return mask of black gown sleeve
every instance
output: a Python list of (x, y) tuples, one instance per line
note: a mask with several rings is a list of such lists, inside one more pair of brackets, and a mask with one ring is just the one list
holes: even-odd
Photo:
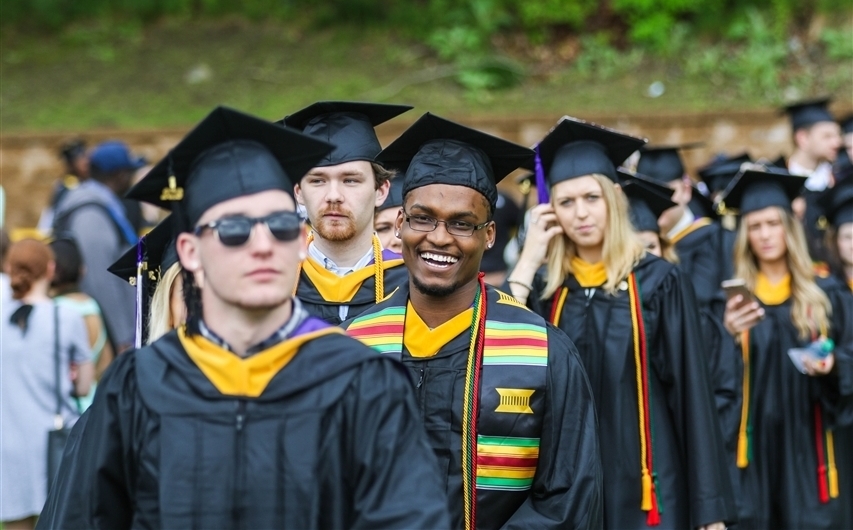
[(549, 325), (548, 330), (549, 353), (548, 358), (546, 408), (543, 421), (539, 460), (530, 495), (503, 527), (507, 529), (521, 528), (532, 529), (564, 528), (595, 529), (603, 527), (603, 480), (599, 447), (597, 418), (590, 385), (574, 345), (563, 332)]
[(706, 345), (714, 397), (718, 418), (722, 432), (725, 446), (727, 451), (733, 454), (736, 449), (737, 435), (741, 417), (740, 383), (742, 379), (742, 365), (740, 350), (734, 340), (725, 329), (719, 318), (709, 309), (700, 310), (700, 323)]
[(38, 529), (83, 528), (121, 529), (131, 527), (133, 513), (126, 450), (128, 426), (134, 419), (133, 397), (136, 393), (136, 379), (134, 375), (134, 352), (126, 352), (114, 361), (101, 380), (93, 403), (74, 427), (65, 450), (55, 486), (51, 491), (37, 525)]
[(837, 395), (836, 405), (834, 409), (834, 424), (839, 425), (853, 425), (853, 293), (841, 286), (833, 289), (827, 289), (832, 308), (832, 328), (829, 332), (835, 343), (834, 355), (835, 361), (833, 372), (829, 375), (834, 379)]
[(664, 381), (668, 405), (672, 413), (686, 465), (691, 524), (696, 527), (720, 521), (728, 523), (737, 519), (727, 466), (721, 465), (726, 459), (720, 427), (717, 419), (708, 366), (699, 323), (697, 302), (682, 273), (672, 269), (661, 281), (659, 288), (653, 293), (649, 302), (659, 317), (659, 328), (654, 342), (649, 344), (649, 351)]
[(401, 367), (389, 359), (378, 359), (361, 370), (356, 383), (357, 399), (350, 400), (351, 437), (348, 441), (354, 491), (352, 529), (405, 528), (450, 528), (449, 505), (434, 453), (427, 441), (427, 436), (416, 406), (411, 383)]

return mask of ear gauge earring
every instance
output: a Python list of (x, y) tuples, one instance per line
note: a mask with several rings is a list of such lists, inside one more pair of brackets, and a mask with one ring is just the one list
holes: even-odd
[(304, 252), (299, 252), (298, 257), (300, 261), (303, 260), (305, 260), (307, 258), (307, 254)]

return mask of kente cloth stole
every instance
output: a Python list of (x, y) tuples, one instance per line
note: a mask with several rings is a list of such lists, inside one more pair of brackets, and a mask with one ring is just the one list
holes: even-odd
[[(546, 373), (548, 358), (547, 330), (530, 316), (513, 322), (500, 321), (496, 316), (507, 310), (505, 306), (515, 306), (527, 312), (513, 297), (497, 291), (496, 300), (487, 300), (483, 281), (475, 301), (469, 334), (469, 348), (463, 400), (463, 439), (462, 462), (465, 525), (468, 530), (476, 527), (477, 498), (488, 497), (490, 503), (501, 502), (501, 496), (525, 495), (532, 485), (538, 461), (542, 418), (544, 412)], [(407, 306), (387, 306), (375, 312), (357, 317), (347, 330), (349, 334), (381, 353), (402, 356)], [(487, 314), (494, 314), (496, 318), (487, 318)]]

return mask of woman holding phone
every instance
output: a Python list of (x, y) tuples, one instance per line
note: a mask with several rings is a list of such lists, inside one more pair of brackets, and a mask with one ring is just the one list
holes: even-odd
[(740, 526), (744, 528), (849, 528), (840, 497), (834, 428), (849, 412), (844, 408), (853, 393), (849, 361), (853, 348), (853, 304), (839, 281), (815, 278), (802, 227), (793, 216), (790, 206), (806, 179), (783, 173), (747, 169), (731, 184), (724, 198), (727, 207), (739, 209), (741, 217), (734, 248), (734, 273), (755, 296), (754, 301), (735, 294), (726, 303), (724, 326), (739, 343), (742, 356), (741, 392), (741, 418), (734, 457), (738, 469)]
[(507, 283), (516, 297), (568, 334), (576, 345), (587, 372), (597, 404), (605, 487), (605, 528), (625, 529), (654, 527), (720, 529), (735, 516), (728, 477), (718, 463), (725, 457), (716, 416), (707, 365), (704, 356), (696, 302), (692, 289), (675, 266), (647, 253), (629, 220), (628, 203), (617, 182), (616, 167), (645, 141), (572, 118), (564, 118), (537, 147), (537, 190), (550, 191), (531, 212), (531, 222), (520, 258)]

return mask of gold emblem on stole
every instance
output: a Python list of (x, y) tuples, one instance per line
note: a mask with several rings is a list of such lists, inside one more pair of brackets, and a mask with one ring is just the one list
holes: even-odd
[(530, 406), (530, 399), (535, 390), (527, 389), (495, 388), (500, 396), (500, 403), (494, 412), (506, 413), (529, 414), (534, 414)]

